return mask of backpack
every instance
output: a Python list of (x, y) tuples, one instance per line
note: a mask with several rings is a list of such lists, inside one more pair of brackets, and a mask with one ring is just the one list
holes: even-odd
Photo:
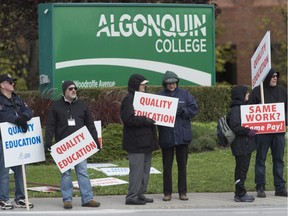
[(217, 135), (219, 142), (220, 145), (224, 147), (229, 147), (232, 143), (234, 140), (236, 136), (232, 130), (230, 128), (227, 122), (227, 118), (226, 115), (218, 119), (217, 126)]

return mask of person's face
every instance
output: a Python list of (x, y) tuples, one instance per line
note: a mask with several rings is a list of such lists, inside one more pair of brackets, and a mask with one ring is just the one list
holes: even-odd
[(168, 90), (173, 91), (177, 88), (177, 83), (167, 83), (166, 86)]
[(77, 96), (77, 91), (76, 93), (77, 87), (74, 86), (76, 85), (71, 85), (66, 89), (65, 93), (65, 97), (69, 100), (72, 100), (76, 98)]
[(277, 73), (274, 73), (270, 81), (270, 86), (274, 87), (275, 86), (277, 85), (278, 76)]
[(13, 92), (14, 90), (14, 84), (16, 84), (12, 81), (4, 81), (1, 83), (1, 87), (7, 91), (9, 92)]
[(245, 97), (245, 101), (248, 101), (249, 99), (250, 93), (246, 93)]
[(145, 92), (147, 84), (140, 84), (139, 87), (139, 92)]

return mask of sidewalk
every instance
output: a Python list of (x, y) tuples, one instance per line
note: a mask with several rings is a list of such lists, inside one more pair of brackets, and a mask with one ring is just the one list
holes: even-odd
[[(154, 203), (148, 203), (145, 205), (141, 205), (137, 206), (133, 205), (125, 205), (125, 195), (97, 196), (95, 196), (95, 200), (99, 201), (102, 205), (98, 209), (166, 209), (187, 209), (202, 208), (200, 209), (212, 208), (255, 207), (287, 207), (287, 197), (280, 197), (274, 196), (274, 191), (266, 191), (267, 198), (256, 198), (256, 192), (248, 192), (255, 197), (255, 201), (251, 203), (243, 203), (233, 201), (234, 192), (216, 193), (188, 193), (189, 201), (182, 201), (178, 199), (178, 194), (172, 194), (172, 201), (162, 201), (163, 194), (147, 194), (146, 196), (154, 199)], [(32, 198), (28, 200), (36, 206), (29, 211), (64, 211), (63, 206), (62, 198)], [(97, 209), (95, 208), (87, 208), (81, 207), (81, 197), (74, 197), (73, 202), (73, 210), (86, 210)], [(17, 208), (11, 211), (24, 211), (26, 210)]]

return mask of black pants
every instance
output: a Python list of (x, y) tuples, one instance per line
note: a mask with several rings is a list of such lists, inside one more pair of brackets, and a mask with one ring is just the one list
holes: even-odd
[(247, 173), (249, 168), (251, 156), (251, 152), (250, 154), (238, 156), (235, 156), (235, 159), (236, 163), (234, 176), (235, 184), (235, 195), (240, 196), (244, 196), (242, 195), (246, 194), (246, 189), (244, 184), (246, 179)]
[(163, 175), (163, 191), (164, 195), (171, 195), (172, 193), (172, 168), (174, 156), (174, 151), (176, 151), (176, 158), (178, 170), (178, 191), (179, 195), (184, 194), (186, 194), (187, 190), (186, 173), (186, 169), (188, 157), (188, 145), (184, 144), (182, 144), (171, 148), (163, 149), (162, 148), (162, 153)]

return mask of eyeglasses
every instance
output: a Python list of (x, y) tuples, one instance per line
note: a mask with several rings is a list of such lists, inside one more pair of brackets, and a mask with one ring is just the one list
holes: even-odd
[(276, 78), (274, 77), (278, 78), (278, 75), (273, 75), (272, 78)]
[(11, 85), (16, 84), (12, 81), (6, 81)]
[(68, 88), (69, 91), (76, 90), (77, 90), (77, 87), (72, 87)]

